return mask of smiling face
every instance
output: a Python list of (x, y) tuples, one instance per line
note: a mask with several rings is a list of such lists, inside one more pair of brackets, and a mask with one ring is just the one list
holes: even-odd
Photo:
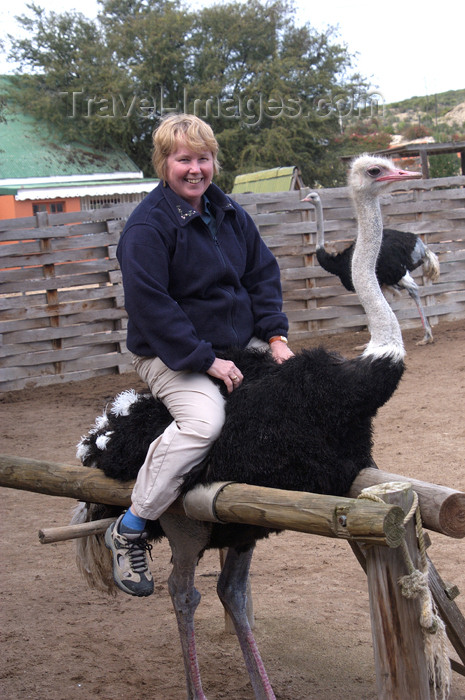
[(199, 211), (202, 211), (202, 196), (212, 181), (214, 170), (214, 161), (213, 154), (207, 150), (198, 152), (189, 147), (184, 140), (178, 140), (176, 149), (167, 157), (165, 166), (166, 180), (172, 190)]

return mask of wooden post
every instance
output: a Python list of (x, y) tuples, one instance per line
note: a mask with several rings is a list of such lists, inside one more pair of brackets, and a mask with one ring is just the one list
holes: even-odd
[[(354, 500), (229, 483), (221, 486), (209, 508), (211, 515), (229, 522), (248, 522), (266, 527), (277, 527), (348, 539), (359, 561), (369, 577), (369, 587), (379, 700), (430, 700), (425, 655), (419, 638), (421, 633), (417, 601), (408, 601), (400, 596), (397, 578), (407, 573), (397, 540), (399, 531), (404, 532), (403, 520), (411, 499), (411, 486), (408, 479), (390, 474), (401, 482), (373, 487), (375, 494), (382, 495), (384, 503), (370, 504), (372, 509), (364, 509), (362, 498), (354, 509)], [(129, 506), (133, 482), (122, 483), (106, 477), (99, 470), (54, 463), (0, 454), (0, 486), (100, 503)], [(413, 480), (421, 508), (426, 503), (424, 525), (454, 537), (464, 537), (464, 494), (444, 487)], [(430, 563), (434, 575), (430, 581), (432, 594), (446, 623), (447, 632), (461, 660), (465, 662), (465, 622), (455, 603), (447, 601), (443, 583)], [(108, 521), (97, 521), (92, 523), (42, 530), (39, 535), (42, 542), (51, 542), (103, 532), (108, 526)], [(407, 539), (413, 563), (417, 565), (418, 554), (413, 521), (407, 527)], [(376, 469), (365, 469), (360, 474), (360, 481), (375, 482), (387, 474)], [(185, 514), (182, 501), (178, 499), (170, 508), (174, 512)], [(451, 662), (455, 671), (464, 674), (465, 667), (457, 662)], [(353, 490), (359, 493), (361, 483), (354, 483)], [(435, 509), (447, 517), (435, 517)]]
[(428, 179), (429, 177), (429, 169), (428, 154), (426, 149), (424, 148), (420, 148), (419, 154), (420, 156), (422, 172), (422, 175), (424, 179)]
[[(406, 599), (402, 594), (397, 580), (408, 573), (401, 548), (394, 549), (378, 547), (368, 547), (366, 553), (366, 561), (378, 698), (382, 700), (430, 700), (429, 678), (424, 647), (423, 633), (419, 623), (420, 617), (419, 599)], [(413, 502), (413, 491), (408, 483), (392, 482), (388, 484), (371, 487), (367, 491), (387, 502), (399, 505), (407, 514)], [(406, 543), (414, 566), (418, 566), (418, 550), (416, 539), (414, 520), (406, 524)]]

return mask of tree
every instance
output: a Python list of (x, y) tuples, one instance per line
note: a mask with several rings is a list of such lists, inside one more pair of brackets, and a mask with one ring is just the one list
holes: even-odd
[(36, 114), (72, 141), (85, 139), (101, 147), (116, 144), (124, 149), (146, 174), (153, 175), (150, 164), (151, 134), (160, 116), (170, 110), (195, 112), (211, 124), (220, 143), (223, 168), (217, 183), (229, 188), (236, 173), (281, 165), (299, 165), (306, 183), (338, 184), (343, 174), (337, 155), (341, 116), (340, 100), (352, 101), (352, 95), (364, 85), (359, 75), (348, 76), (352, 60), (345, 47), (336, 41), (333, 29), (319, 34), (308, 25), (295, 27), (292, 4), (282, 0), (219, 3), (192, 14), (177, 0), (102, 0), (102, 11), (94, 22), (77, 13), (48, 13), (34, 4), (28, 5), (29, 14), (17, 19), (27, 33), (25, 38), (12, 38), (11, 57), (24, 65), (25, 74), (17, 77), (10, 95), (20, 107)]
[[(312, 184), (316, 179), (333, 184), (335, 175), (333, 146), (337, 123), (336, 111), (330, 101), (333, 94), (348, 94), (355, 84), (363, 83), (357, 75), (349, 82), (345, 74), (352, 62), (345, 47), (334, 42), (332, 29), (320, 35), (309, 26), (295, 27), (288, 3), (279, 1), (265, 3), (251, 0), (245, 5), (235, 2), (213, 6), (202, 12), (192, 30), (195, 52), (193, 73), (197, 78), (196, 87), (197, 105), (205, 109), (198, 115), (210, 119), (224, 153), (228, 152), (221, 179), (225, 186), (231, 186), (234, 174), (282, 165), (299, 165), (306, 183)], [(338, 178), (344, 177), (343, 167), (338, 160)]]
[[(27, 33), (27, 38), (17, 39), (10, 37), (12, 43), (11, 56), (31, 71), (13, 81), (13, 90), (10, 95), (18, 105), (60, 131), (64, 138), (72, 140), (86, 140), (100, 147), (120, 146), (139, 164), (144, 164), (146, 171), (150, 166), (151, 134), (156, 123), (158, 97), (152, 90), (152, 85), (158, 82), (162, 85), (173, 77), (175, 62), (166, 65), (164, 75), (156, 70), (149, 41), (143, 53), (138, 52), (134, 36), (142, 43), (145, 39), (144, 31), (153, 41), (170, 34), (166, 25), (173, 20), (172, 3), (151, 2), (157, 11), (153, 11), (142, 2), (130, 0), (109, 0), (103, 7), (103, 11), (97, 21), (89, 21), (80, 13), (47, 14), (35, 4), (27, 5), (33, 17), (23, 15), (17, 19)], [(175, 19), (184, 18), (178, 12)], [(160, 50), (160, 63), (164, 60)], [(152, 81), (147, 80), (151, 71)], [(131, 54), (130, 45), (135, 47)]]

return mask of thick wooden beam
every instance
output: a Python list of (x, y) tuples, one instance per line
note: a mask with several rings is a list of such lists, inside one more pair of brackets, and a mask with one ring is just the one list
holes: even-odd
[(0, 455), (0, 486), (41, 493), (49, 495), (66, 497), (84, 501), (129, 507), (131, 500), (132, 487), (134, 482), (122, 482), (106, 477), (100, 470), (83, 467), (26, 458), (8, 455)]
[(369, 468), (361, 471), (354, 481), (348, 495), (355, 498), (359, 495), (363, 488), (378, 484), (392, 482), (407, 482), (411, 484), (414, 491), (418, 494), (420, 508), (424, 526), (429, 529), (454, 538), (465, 538), (465, 493), (450, 488), (429, 483), (391, 473), (374, 468)]
[(184, 507), (188, 516), (198, 519), (225, 522), (244, 523), (280, 529), (287, 529), (330, 537), (360, 540), (368, 543), (398, 547), (404, 537), (403, 516), (397, 506), (384, 508), (385, 504), (375, 503), (371, 501), (271, 488), (259, 486), (226, 482), (222, 484), (213, 484), (208, 487), (196, 487), (184, 497)]
[[(333, 537), (338, 537), (394, 547), (398, 546), (403, 536), (403, 511), (397, 506), (375, 503), (370, 501), (266, 488), (243, 484), (227, 483), (213, 486), (209, 489), (194, 489), (196, 496), (194, 506), (190, 505), (190, 494), (183, 500), (185, 513), (190, 517), (223, 522), (243, 523), (279, 529), (288, 529)], [(0, 486), (8, 487), (102, 503), (129, 506), (133, 481), (123, 484), (107, 478), (99, 470), (78, 466), (71, 466), (4, 455), (0, 457)], [(179, 500), (174, 506), (179, 513), (180, 504)]]
[[(351, 499), (356, 498), (364, 488), (375, 484), (396, 481), (410, 482), (418, 495), (424, 526), (429, 529), (457, 538), (465, 537), (465, 493), (437, 485), (370, 468), (361, 471), (353, 483), (348, 499), (337, 499), (338, 507), (335, 523), (332, 518), (323, 519), (316, 513), (315, 525), (320, 535), (361, 538), (362, 534), (367, 537), (365, 516), (359, 514), (367, 512), (360, 505), (355, 506)], [(85, 467), (54, 463), (8, 455), (0, 455), (0, 486), (32, 491), (80, 500), (129, 507), (133, 481), (123, 483), (106, 477), (98, 470)], [(300, 492), (288, 492), (287, 504), (294, 503), (289, 525), (277, 525), (271, 510), (277, 507), (275, 500), (267, 503), (267, 515), (257, 502), (249, 502), (258, 487), (230, 484), (216, 501), (217, 517), (225, 521), (224, 509), (229, 509), (228, 522), (241, 522), (233, 518), (244, 518), (244, 508), (253, 511), (254, 523), (269, 527), (284, 527), (288, 529), (300, 529), (299, 518), (305, 520), (305, 510), (315, 510), (315, 503), (321, 501), (321, 497), (314, 494), (305, 494), (306, 499), (316, 498), (315, 502), (307, 501), (306, 505), (298, 502)], [(269, 489), (266, 498), (274, 499), (277, 490)], [(238, 485), (242, 491), (242, 501), (233, 491)], [(381, 535), (379, 529), (371, 533), (375, 540)], [(176, 508), (179, 512), (181, 504), (177, 503)], [(393, 521), (393, 533), (397, 529)], [(328, 532), (320, 532), (321, 528)]]

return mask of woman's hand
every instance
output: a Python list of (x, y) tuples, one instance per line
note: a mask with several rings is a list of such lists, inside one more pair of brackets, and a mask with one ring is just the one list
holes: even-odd
[(294, 354), (285, 342), (278, 340), (276, 340), (270, 344), (271, 353), (274, 359), (279, 365), (294, 355)]
[(241, 372), (232, 361), (216, 358), (206, 373), (223, 381), (227, 388), (229, 394), (243, 382), (243, 376)]

